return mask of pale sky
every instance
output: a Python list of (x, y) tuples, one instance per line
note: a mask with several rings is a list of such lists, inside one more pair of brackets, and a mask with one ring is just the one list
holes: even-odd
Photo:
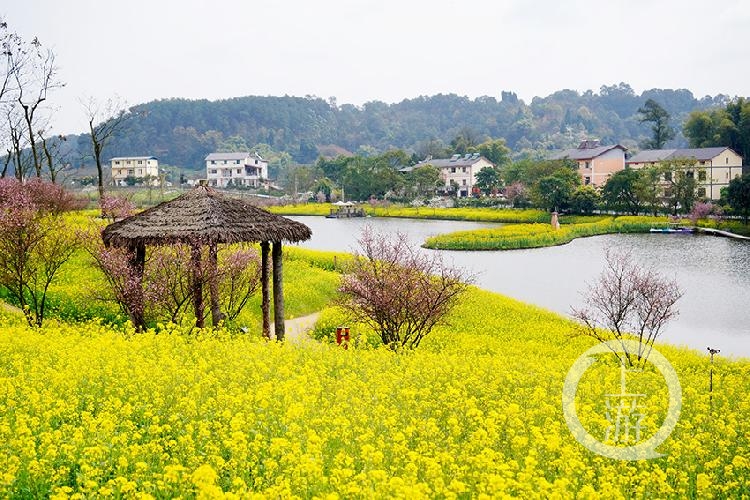
[(160, 98), (178, 97), (215, 99), (251, 95), (335, 96), (339, 104), (380, 100), (390, 103), (423, 95), (454, 93), (472, 98), (484, 95), (499, 97), (502, 90), (513, 91), (526, 101), (565, 88), (583, 91), (626, 81), (638, 92), (653, 88), (688, 88), (699, 98), (707, 94), (750, 95), (750, 46), (747, 42), (747, 29), (750, 24), (750, 1), (746, 0), (408, 0), (126, 0), (2, 0), (0, 11), (12, 30), (31, 40), (34, 36), (56, 52), (61, 78), (67, 85), (49, 99), (58, 108), (52, 125), (57, 133), (81, 133), (87, 124), (78, 100), (91, 96), (102, 99), (118, 95), (132, 105)]

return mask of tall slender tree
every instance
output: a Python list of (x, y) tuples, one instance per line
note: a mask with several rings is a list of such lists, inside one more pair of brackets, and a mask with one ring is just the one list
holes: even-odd
[(126, 108), (125, 104), (119, 98), (109, 99), (103, 103), (92, 98), (88, 100), (82, 103), (88, 122), (94, 160), (97, 168), (98, 190), (100, 199), (104, 198), (104, 178), (102, 162), (103, 153), (112, 138), (123, 131), (132, 115)]
[(641, 144), (644, 149), (662, 149), (666, 142), (674, 138), (675, 134), (673, 127), (669, 124), (670, 120), (670, 115), (662, 106), (652, 99), (648, 99), (642, 108), (638, 109), (640, 123), (651, 123), (652, 136), (650, 140), (645, 141)]

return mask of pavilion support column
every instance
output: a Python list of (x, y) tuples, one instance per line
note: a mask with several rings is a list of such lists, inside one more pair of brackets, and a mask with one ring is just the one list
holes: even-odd
[(212, 323), (213, 327), (217, 327), (222, 319), (222, 314), (220, 310), (218, 282), (218, 252), (216, 243), (211, 243), (209, 246), (209, 255), (210, 281), (209, 286)]
[(193, 275), (193, 302), (196, 319), (196, 327), (200, 328), (204, 328), (203, 282), (203, 278), (201, 266), (201, 247), (196, 244), (191, 245), (191, 264)]
[(282, 241), (274, 241), (272, 248), (273, 270), (273, 289), (274, 311), (274, 324), (276, 340), (284, 340), (285, 335), (284, 312), (283, 282), (282, 273)]
[(144, 243), (136, 243), (134, 246), (129, 248), (130, 256), (129, 265), (134, 272), (137, 278), (139, 291), (133, 298), (134, 303), (130, 304), (132, 320), (136, 331), (143, 331), (145, 324), (143, 290), (143, 279), (145, 264), (146, 247)]
[(260, 243), (261, 249), (261, 276), (262, 298), (261, 308), (262, 312), (262, 333), (264, 338), (270, 339), (270, 287), (269, 283), (270, 273), (270, 244), (267, 240)]

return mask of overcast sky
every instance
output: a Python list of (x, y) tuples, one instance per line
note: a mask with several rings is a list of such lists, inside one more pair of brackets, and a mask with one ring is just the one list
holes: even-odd
[(515, 92), (526, 101), (565, 88), (583, 91), (621, 82), (629, 83), (638, 93), (649, 88), (687, 88), (699, 97), (709, 94), (750, 95), (750, 44), (746, 41), (750, 21), (750, 0), (305, 0), (131, 0), (114, 2), (101, 0), (9, 0), (0, 4), (0, 12), (12, 30), (30, 39), (35, 37), (55, 51), (64, 87), (50, 99), (59, 107), (53, 123), (57, 132), (78, 133), (87, 125), (78, 100), (90, 96), (102, 99), (118, 94), (132, 105), (160, 98), (177, 97), (214, 99), (250, 95), (336, 96), (338, 103), (360, 104), (374, 99), (392, 103), (421, 95), (452, 93), (474, 97), (485, 95), (498, 97), (503, 89)]

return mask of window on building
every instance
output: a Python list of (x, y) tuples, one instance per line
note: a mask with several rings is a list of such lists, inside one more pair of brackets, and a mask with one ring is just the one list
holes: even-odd
[(692, 179), (696, 176), (694, 176), (694, 171), (687, 171), (686, 173), (686, 177)]
[(705, 187), (701, 187), (697, 189), (697, 193), (700, 198), (706, 197), (706, 189)]
[(241, 169), (237, 169), (236, 172), (239, 176), (241, 173)]
[(591, 181), (591, 177), (589, 176), (584, 176), (584, 184), (586, 185), (590, 185)]
[(698, 180), (701, 181), (705, 181), (706, 179), (706, 172), (703, 170), (698, 172)]
[(216, 161), (215, 160), (211, 160), (211, 164), (216, 164)]
[(115, 163), (114, 161), (115, 165), (119, 165), (120, 163), (120, 161), (115, 161)]
[(240, 164), (240, 160), (236, 160), (235, 162), (236, 164)]
[(466, 173), (467, 169), (466, 171), (466, 167), (462, 167), (462, 172), (465, 173)]
[(138, 160), (137, 163), (140, 165), (143, 163), (142, 160)]
[(725, 160), (725, 164), (728, 164), (729, 162), (729, 157), (726, 157)]
[(589, 161), (585, 161), (584, 166), (585, 169), (590, 169), (591, 167), (591, 162)]
[(455, 167), (451, 167), (451, 173), (455, 173), (456, 172), (456, 168)]
[(467, 184), (467, 180), (465, 179), (462, 180), (462, 185), (466, 186)]
[(211, 174), (217, 174), (217, 170), (215, 169), (210, 169), (209, 172)]

